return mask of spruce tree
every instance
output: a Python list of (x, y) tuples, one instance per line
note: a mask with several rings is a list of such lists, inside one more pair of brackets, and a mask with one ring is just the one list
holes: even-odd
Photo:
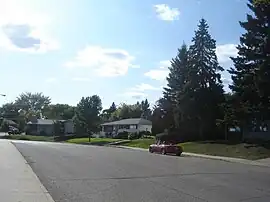
[(187, 47), (184, 43), (180, 49), (178, 49), (178, 53), (176, 57), (171, 61), (171, 67), (168, 68), (170, 72), (167, 78), (167, 83), (168, 81), (167, 87), (164, 88), (164, 98), (171, 102), (173, 116), (174, 118), (174, 127), (179, 128), (181, 120), (182, 121), (184, 121), (180, 118), (181, 116), (181, 110), (180, 97), (178, 97), (182, 94), (184, 85), (185, 85), (187, 76), (188, 68), (188, 49)]
[(216, 43), (209, 33), (208, 30), (209, 27), (205, 19), (201, 19), (199, 23), (198, 28), (195, 32), (195, 36), (192, 40), (192, 44), (189, 49), (189, 66), (188, 81), (185, 85), (184, 90), (185, 91), (182, 97), (182, 101), (187, 105), (184, 108), (184, 113), (189, 116), (189, 118), (193, 120), (194, 124), (198, 124), (199, 131), (201, 138), (206, 138), (203, 136), (205, 132), (214, 131), (216, 120), (219, 115), (219, 108), (224, 99), (223, 92), (224, 94), (221, 78), (220, 71), (223, 71), (223, 68), (219, 65), (216, 54)]
[(235, 107), (238, 113), (237, 116), (242, 121), (250, 121), (250, 119), (270, 119), (270, 26), (270, 0), (249, 0), (248, 6), (252, 12), (252, 14), (247, 14), (247, 20), (244, 22), (240, 22), (241, 27), (245, 29), (246, 32), (240, 37), (240, 43), (237, 48), (238, 50), (238, 56), (233, 58), (234, 67), (229, 70), (232, 76), (233, 83), (230, 87), (239, 103)]

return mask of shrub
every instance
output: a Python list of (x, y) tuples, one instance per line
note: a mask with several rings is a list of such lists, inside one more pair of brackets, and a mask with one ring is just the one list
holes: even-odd
[(141, 133), (130, 133), (128, 137), (129, 140), (139, 139), (144, 135)]
[(47, 133), (45, 131), (41, 131), (40, 134), (40, 136), (47, 136)]
[(113, 138), (120, 139), (129, 139), (129, 133), (125, 131), (124, 132), (120, 132)]
[(140, 138), (143, 137), (147, 136), (151, 136), (151, 132), (147, 131), (141, 131), (140, 133), (139, 131)]

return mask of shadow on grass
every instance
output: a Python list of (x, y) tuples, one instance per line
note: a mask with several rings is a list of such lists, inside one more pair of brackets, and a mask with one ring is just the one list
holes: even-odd
[(233, 140), (230, 141), (226, 140), (209, 140), (207, 141), (198, 141), (198, 143), (203, 144), (216, 144), (231, 145), (235, 145), (244, 144), (244, 147), (249, 148), (255, 148), (262, 147), (270, 150), (270, 141), (254, 140), (250, 140), (242, 142), (243, 141)]
[(102, 146), (112, 143), (109, 141), (99, 141), (97, 142), (88, 142), (80, 143), (78, 144), (87, 145), (91, 145)]

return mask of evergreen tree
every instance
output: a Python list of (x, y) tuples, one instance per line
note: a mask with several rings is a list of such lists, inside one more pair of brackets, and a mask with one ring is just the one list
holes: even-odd
[(141, 117), (147, 119), (149, 119), (151, 115), (150, 105), (147, 99), (145, 99), (145, 100), (141, 102), (141, 110), (142, 112)]
[(117, 108), (114, 102), (113, 102), (109, 109), (108, 110), (109, 113), (111, 114), (117, 110)]
[(250, 121), (250, 119), (270, 119), (270, 40), (270, 0), (249, 0), (248, 6), (253, 13), (254, 14), (247, 14), (247, 21), (239, 23), (246, 31), (240, 38), (240, 43), (237, 48), (238, 50), (238, 56), (232, 59), (235, 67), (229, 70), (232, 76), (233, 83), (230, 87), (235, 95), (237, 102), (237, 106), (233, 106), (237, 112), (238, 119), (242, 121)]
[(188, 51), (187, 47), (184, 43), (180, 49), (178, 49), (178, 54), (171, 62), (171, 67), (168, 68), (170, 72), (167, 78), (168, 83), (166, 88), (164, 88), (164, 97), (170, 102), (171, 102), (173, 108), (174, 126), (178, 129), (181, 121), (183, 121), (181, 117), (182, 117), (182, 111), (181, 106), (182, 108), (180, 97), (182, 95), (184, 86), (185, 85), (187, 81), (188, 65)]
[(201, 19), (199, 23), (198, 28), (195, 32), (195, 36), (192, 40), (192, 44), (189, 49), (189, 69), (187, 82), (185, 84), (184, 88), (184, 92), (181, 96), (181, 101), (183, 112), (189, 119), (193, 120), (193, 125), (196, 124), (201, 138), (205, 138), (204, 135), (205, 132), (214, 131), (216, 124), (216, 120), (220, 114), (220, 105), (224, 99), (223, 92), (223, 87), (221, 79), (220, 71), (223, 71), (223, 67), (219, 66), (216, 54), (216, 43), (209, 33), (208, 30), (209, 27), (205, 19)]

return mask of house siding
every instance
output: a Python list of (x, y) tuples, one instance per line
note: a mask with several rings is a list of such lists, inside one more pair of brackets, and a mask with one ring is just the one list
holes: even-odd
[(141, 133), (143, 131), (147, 131), (151, 132), (152, 130), (152, 125), (139, 125), (138, 129)]
[(37, 128), (37, 135), (43, 135), (43, 134), (47, 136), (52, 136), (54, 133), (54, 125), (38, 125)]
[(270, 140), (270, 119), (269, 121), (265, 121), (266, 125), (267, 123), (267, 129), (269, 129), (265, 132), (256, 132), (250, 131), (249, 127), (247, 127), (247, 126), (243, 128), (243, 139), (246, 140), (251, 139), (255, 139)]
[(64, 133), (67, 134), (74, 134), (75, 133), (74, 126), (73, 122), (71, 121), (66, 121), (64, 124)]

